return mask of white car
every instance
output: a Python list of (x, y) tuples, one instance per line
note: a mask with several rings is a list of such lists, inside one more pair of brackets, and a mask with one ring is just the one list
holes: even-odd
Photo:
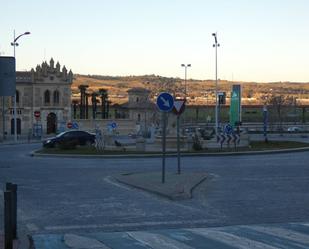
[(289, 132), (299, 132), (303, 130), (299, 127), (293, 126), (294, 127), (290, 127), (286, 130)]

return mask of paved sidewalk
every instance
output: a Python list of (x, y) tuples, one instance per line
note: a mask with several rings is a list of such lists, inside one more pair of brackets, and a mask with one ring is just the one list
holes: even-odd
[(180, 174), (166, 172), (165, 177), (165, 181), (166, 182), (162, 183), (162, 172), (150, 172), (146, 173), (130, 173), (118, 175), (113, 176), (116, 180), (127, 185), (147, 191), (167, 198), (173, 200), (177, 200), (190, 199), (192, 196), (192, 192), (194, 188), (206, 179), (207, 175), (205, 172), (195, 173), (183, 172)]

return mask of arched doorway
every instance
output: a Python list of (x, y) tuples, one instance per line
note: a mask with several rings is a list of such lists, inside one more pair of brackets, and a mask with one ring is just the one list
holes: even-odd
[(49, 113), (47, 117), (47, 134), (54, 133), (56, 133), (57, 127), (57, 117), (55, 113)]
[[(17, 134), (20, 135), (21, 133), (21, 119), (19, 118), (16, 119), (17, 123)], [(15, 129), (14, 123), (14, 119), (11, 119), (11, 133), (12, 135), (15, 134), (14, 131), (15, 130), (14, 127)]]

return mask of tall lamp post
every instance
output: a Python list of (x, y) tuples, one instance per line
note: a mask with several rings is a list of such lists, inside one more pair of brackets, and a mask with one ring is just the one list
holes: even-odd
[[(16, 92), (15, 90), (14, 101), (14, 141), (17, 142), (17, 121), (16, 104)], [(25, 35), (29, 35), (31, 33), (29, 32), (25, 32), (16, 37), (15, 34), (15, 29), (14, 32), (14, 39), (12, 43), (11, 41), (11, 44), (14, 48), (14, 52), (15, 64), (16, 62), (16, 46), (18, 46), (17, 40), (21, 37)], [(16, 69), (16, 66), (15, 67)]]
[(181, 66), (185, 68), (185, 100), (187, 96), (187, 68), (192, 66), (190, 65), (192, 64), (181, 64)]
[(215, 42), (213, 45), (214, 48), (215, 46), (215, 76), (216, 80), (215, 91), (215, 99), (216, 103), (215, 108), (215, 132), (217, 136), (218, 130), (218, 86), (217, 69), (217, 49), (220, 45), (217, 40), (217, 33), (212, 33), (212, 36), (214, 36)]

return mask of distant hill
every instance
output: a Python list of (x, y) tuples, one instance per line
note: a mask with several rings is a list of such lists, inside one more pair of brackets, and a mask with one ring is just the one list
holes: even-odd
[[(162, 91), (167, 91), (179, 96), (184, 96), (184, 89), (185, 87), (184, 80), (179, 78), (171, 78), (154, 75), (132, 76), (123, 77), (119, 76), (85, 75), (75, 74), (72, 86), (73, 97), (78, 98), (78, 85), (89, 85), (88, 92), (98, 91), (101, 87), (108, 90), (109, 98), (113, 103), (122, 103), (127, 101), (127, 92), (130, 88), (139, 87), (145, 88), (150, 90), (153, 98), (158, 93)], [(234, 82), (223, 80), (218, 80), (218, 91), (222, 91), (227, 93), (227, 97), (229, 98), (231, 89), (233, 84), (240, 84), (242, 87), (242, 96), (244, 104), (261, 104), (263, 97), (269, 94), (286, 95), (297, 97), (301, 102), (309, 104), (309, 82), (305, 83), (291, 82), (272, 82), (268, 83), (246, 82)], [(189, 98), (189, 104), (211, 104), (214, 102), (215, 82), (214, 80), (199, 80), (187, 79), (187, 94)]]

